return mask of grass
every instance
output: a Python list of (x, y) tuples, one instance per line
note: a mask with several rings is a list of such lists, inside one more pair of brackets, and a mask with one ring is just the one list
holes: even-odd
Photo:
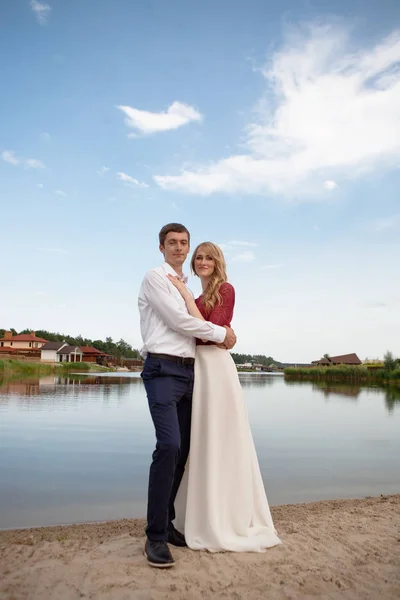
[(346, 381), (368, 381), (370, 375), (368, 370), (366, 367), (356, 366), (350, 366), (345, 365), (341, 366), (321, 367), (300, 368), (290, 367), (284, 370), (285, 377), (289, 379), (301, 379), (311, 381)]
[(54, 369), (53, 365), (33, 362), (21, 361), (5, 359), (0, 361), (0, 373), (3, 377), (14, 376), (19, 376), (46, 375), (52, 373)]
[(386, 371), (384, 370), (380, 372), (375, 373), (379, 380), (380, 379), (387, 381), (394, 382), (400, 382), (400, 368), (398, 368), (391, 371)]
[(91, 367), (91, 363), (77, 362), (75, 363), (56, 363), (54, 368), (58, 371), (68, 372), (76, 370), (81, 371), (88, 371), (93, 370)]
[(55, 372), (61, 374), (73, 371), (83, 372), (96, 371), (109, 371), (110, 369), (91, 363), (78, 362), (74, 363), (46, 363), (23, 361), (8, 359), (0, 359), (0, 379), (4, 380), (36, 376), (42, 376), (49, 375)]
[(392, 371), (388, 371), (384, 369), (369, 369), (364, 366), (355, 366), (339, 365), (341, 366), (299, 368), (291, 367), (284, 370), (285, 378), (289, 381), (317, 381), (338, 382), (382, 384), (389, 383), (400, 383), (400, 369), (396, 369)]

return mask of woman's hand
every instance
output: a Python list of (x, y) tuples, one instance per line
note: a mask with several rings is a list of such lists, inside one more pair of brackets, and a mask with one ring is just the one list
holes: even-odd
[(173, 274), (167, 274), (167, 276), (169, 280), (179, 292), (185, 301), (192, 298), (192, 296), (190, 292), (187, 288), (185, 284), (177, 277), (172, 275)]

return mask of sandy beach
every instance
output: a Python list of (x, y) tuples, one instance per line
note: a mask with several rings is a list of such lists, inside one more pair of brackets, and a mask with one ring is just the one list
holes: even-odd
[(283, 544), (262, 554), (246, 554), (195, 552), (188, 549), (173, 549), (177, 565), (168, 571), (148, 568), (142, 553), (144, 542), (144, 520), (124, 520), (102, 523), (38, 528), (0, 532), (0, 600), (72, 600), (86, 598), (101, 600), (162, 600), (229, 599), (291, 599), (308, 598), (392, 600), (400, 598), (400, 494), (360, 500), (339, 500), (272, 507), (273, 517)]

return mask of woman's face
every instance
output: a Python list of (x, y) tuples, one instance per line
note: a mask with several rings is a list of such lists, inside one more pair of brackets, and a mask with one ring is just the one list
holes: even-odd
[(203, 278), (212, 276), (214, 272), (215, 268), (215, 262), (211, 255), (207, 253), (206, 248), (200, 246), (197, 251), (195, 255), (194, 266), (196, 275)]

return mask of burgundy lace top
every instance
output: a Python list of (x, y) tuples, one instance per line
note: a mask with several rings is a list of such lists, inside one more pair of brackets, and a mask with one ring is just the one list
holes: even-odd
[[(235, 291), (233, 287), (230, 283), (226, 282), (220, 286), (219, 292), (223, 303), (214, 307), (211, 312), (207, 312), (203, 304), (202, 297), (201, 296), (195, 300), (196, 304), (204, 319), (218, 325), (222, 326), (226, 325), (230, 327), (233, 316), (235, 300)], [(196, 339), (196, 345), (211, 345), (215, 342), (203, 342), (202, 340)]]

